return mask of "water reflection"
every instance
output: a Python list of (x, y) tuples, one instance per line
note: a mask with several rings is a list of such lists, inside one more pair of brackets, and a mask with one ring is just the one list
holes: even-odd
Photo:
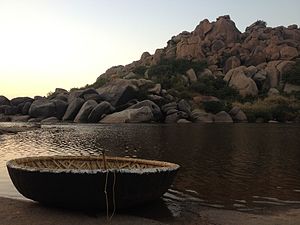
[(241, 210), (252, 210), (276, 205), (288, 206), (300, 204), (300, 141), (299, 137), (300, 131), (300, 125), (252, 124), (216, 125), (192, 125), (194, 124), (176, 126), (162, 125), (72, 125), (45, 126), (41, 129), (10, 136), (0, 136), (0, 196), (20, 197), (12, 186), (8, 178), (5, 166), (7, 160), (18, 157), (37, 155), (56, 155), (60, 154), (81, 155), (99, 155), (104, 150), (111, 156), (125, 156), (164, 160), (181, 164), (181, 169), (171, 190), (165, 194), (163, 201), (174, 216), (191, 204)]

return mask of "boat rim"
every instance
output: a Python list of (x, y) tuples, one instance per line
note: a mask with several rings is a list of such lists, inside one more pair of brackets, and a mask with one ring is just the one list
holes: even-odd
[(32, 167), (21, 165), (16, 161), (21, 160), (21, 161), (30, 160), (38, 160), (57, 159), (55, 160), (63, 159), (61, 160), (70, 159), (76, 159), (103, 160), (103, 156), (67, 156), (56, 155), (52, 156), (39, 156), (25, 157), (17, 158), (9, 160), (6, 164), (7, 167), (20, 170), (31, 172), (54, 173), (60, 173), (83, 174), (92, 174), (112, 172), (119, 173), (143, 174), (148, 173), (155, 173), (159, 172), (176, 171), (181, 167), (177, 164), (168, 162), (152, 160), (142, 159), (137, 158), (117, 157), (107, 156), (105, 157), (107, 161), (125, 161), (136, 163), (151, 164), (158, 167), (148, 168), (124, 168), (120, 169), (116, 168), (100, 169), (69, 169), (61, 168), (53, 169)]

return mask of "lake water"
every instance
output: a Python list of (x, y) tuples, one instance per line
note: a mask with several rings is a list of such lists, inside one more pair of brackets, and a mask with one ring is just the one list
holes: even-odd
[[(167, 211), (174, 217), (179, 216), (182, 212), (204, 206), (243, 211), (253, 211), (268, 208), (275, 206), (300, 208), (300, 124), (232, 124), (228, 125), (216, 124), (201, 125), (197, 124), (177, 125), (137, 124), (111, 125), (44, 125), (41, 129), (19, 133), (15, 135), (0, 135), (0, 196), (16, 198), (23, 198), (12, 185), (5, 166), (6, 161), (18, 157), (42, 155), (99, 155), (104, 148), (110, 156), (125, 156), (168, 161), (180, 164), (181, 168), (172, 187), (163, 197), (162, 201)], [(1, 124), (5, 126), (10, 124)]]

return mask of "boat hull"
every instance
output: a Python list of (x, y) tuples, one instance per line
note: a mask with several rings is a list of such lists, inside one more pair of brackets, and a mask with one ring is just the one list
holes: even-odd
[(172, 183), (176, 174), (177, 169), (143, 171), (139, 170), (135, 171), (121, 170), (100, 170), (92, 171), (86, 170), (74, 172), (73, 170), (50, 171), (44, 170), (35, 170), (15, 167), (8, 164), (7, 166), (9, 174), (13, 183), (19, 192), (27, 198), (45, 204), (73, 208), (98, 208), (100, 209), (113, 208), (121, 209), (134, 207), (160, 198), (168, 189)]

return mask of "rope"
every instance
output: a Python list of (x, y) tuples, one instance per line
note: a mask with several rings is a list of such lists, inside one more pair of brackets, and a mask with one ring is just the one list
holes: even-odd
[(116, 177), (116, 174), (114, 170), (113, 172), (113, 185), (112, 190), (113, 206), (113, 210), (111, 216), (109, 216), (109, 201), (107, 192), (108, 176), (109, 172), (110, 171), (106, 170), (106, 177), (104, 190), (106, 201), (106, 219), (107, 221), (111, 221), (113, 217), (115, 214), (116, 209), (115, 194)]
[(111, 220), (112, 219), (114, 215), (116, 210), (115, 195), (115, 191), (116, 177), (115, 170), (113, 173), (114, 177), (113, 186), (113, 194), (112, 192), (113, 196), (113, 211), (111, 216), (109, 220)]
[(106, 178), (104, 190), (106, 201), (106, 219), (109, 220), (109, 205), (107, 191), (108, 174), (108, 170), (106, 170)]

